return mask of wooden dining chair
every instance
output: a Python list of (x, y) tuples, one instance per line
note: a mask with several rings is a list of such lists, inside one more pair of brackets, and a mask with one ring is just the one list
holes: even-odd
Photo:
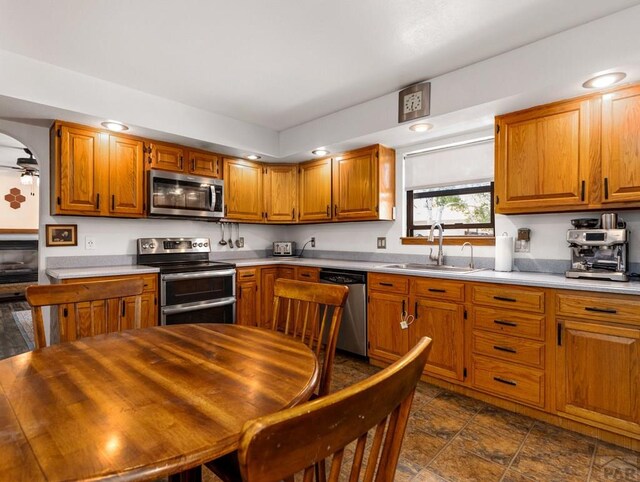
[(143, 279), (130, 280), (98, 281), (91, 282), (49, 285), (35, 285), (27, 287), (25, 296), (32, 309), (35, 348), (46, 347), (46, 342), (42, 312), (42, 306), (58, 306), (60, 338), (61, 343), (89, 336), (140, 327), (141, 313), (141, 295), (144, 285)]
[(274, 303), (273, 307), (274, 319), (271, 329), (280, 331), (301, 341), (314, 351), (320, 360), (321, 351), (323, 356), (317, 395), (322, 396), (329, 394), (337, 341), (344, 307), (350, 289), (345, 285), (327, 284), (286, 279), (276, 279), (274, 289)]
[[(425, 365), (431, 346), (431, 339), (423, 337), (410, 352), (390, 366), (374, 375), (345, 389), (301, 405), (247, 422), (243, 428), (238, 453), (241, 476), (247, 482), (265, 482), (294, 479), (294, 475), (300, 474), (302, 480), (312, 482), (319, 464), (324, 465), (327, 460), (328, 481), (338, 481), (342, 474), (344, 480), (393, 481), (415, 390)], [(373, 428), (371, 442), (367, 444), (369, 433)], [(356, 442), (354, 447), (345, 449), (351, 442)]]

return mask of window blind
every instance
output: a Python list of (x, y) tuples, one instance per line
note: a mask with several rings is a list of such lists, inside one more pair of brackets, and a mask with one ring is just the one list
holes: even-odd
[(429, 149), (405, 155), (405, 190), (413, 190), (425, 188), (480, 182), (492, 181), (494, 177), (494, 138), (485, 138), (463, 143)]

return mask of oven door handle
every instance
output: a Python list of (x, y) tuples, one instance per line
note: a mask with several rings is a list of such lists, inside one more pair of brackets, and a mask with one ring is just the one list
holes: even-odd
[(206, 271), (186, 273), (166, 274), (162, 275), (162, 281), (166, 281), (181, 280), (189, 279), (208, 278), (221, 277), (235, 275), (236, 272), (235, 269), (225, 269), (227, 270)]
[(179, 313), (195, 311), (216, 307), (225, 306), (233, 304), (236, 302), (236, 298), (234, 297), (223, 298), (223, 299), (211, 302), (206, 302), (199, 304), (184, 306), (179, 305), (175, 307), (162, 307), (162, 315), (169, 315)]

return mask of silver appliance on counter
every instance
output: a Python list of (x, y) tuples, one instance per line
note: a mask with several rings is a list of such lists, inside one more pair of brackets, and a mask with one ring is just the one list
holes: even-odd
[(224, 185), (222, 180), (199, 176), (150, 169), (149, 174), (149, 197), (148, 201), (150, 216), (163, 217), (202, 218), (209, 218), (218, 219), (224, 217)]
[(137, 264), (157, 267), (160, 271), (160, 307), (159, 312), (160, 324), (164, 325), (190, 323), (235, 323), (235, 264), (209, 261), (210, 243), (209, 238), (140, 238), (137, 244)]
[(564, 274), (569, 278), (582, 278), (599, 279), (615, 281), (628, 281), (628, 253), (629, 233), (624, 222), (619, 220), (614, 213), (602, 214), (600, 222), (596, 219), (580, 219), (572, 220), (575, 229), (568, 230), (566, 239), (571, 250), (571, 268)]
[(273, 243), (273, 256), (280, 257), (288, 257), (295, 256), (296, 252), (296, 243), (289, 241), (278, 241)]
[[(367, 276), (365, 272), (322, 268), (319, 275), (321, 283), (348, 285), (349, 293), (344, 308), (337, 341), (337, 348), (345, 351), (367, 357), (367, 317), (366, 282)], [(332, 313), (327, 313), (328, 318)]]

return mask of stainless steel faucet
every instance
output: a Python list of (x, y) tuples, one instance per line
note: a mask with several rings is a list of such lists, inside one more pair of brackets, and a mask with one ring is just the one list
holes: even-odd
[(461, 251), (464, 251), (464, 248), (467, 246), (471, 247), (470, 248), (470, 259), (469, 268), (474, 269), (475, 269), (474, 263), (473, 246), (470, 242), (466, 242), (464, 243), (463, 243)]
[(428, 238), (429, 242), (434, 242), (434, 229), (438, 227), (439, 233), (439, 244), (437, 256), (433, 256), (433, 248), (430, 249), (429, 259), (435, 261), (437, 266), (443, 265), (444, 256), (442, 247), (443, 245), (443, 235), (444, 229), (440, 223), (434, 223), (431, 227), (430, 233)]

